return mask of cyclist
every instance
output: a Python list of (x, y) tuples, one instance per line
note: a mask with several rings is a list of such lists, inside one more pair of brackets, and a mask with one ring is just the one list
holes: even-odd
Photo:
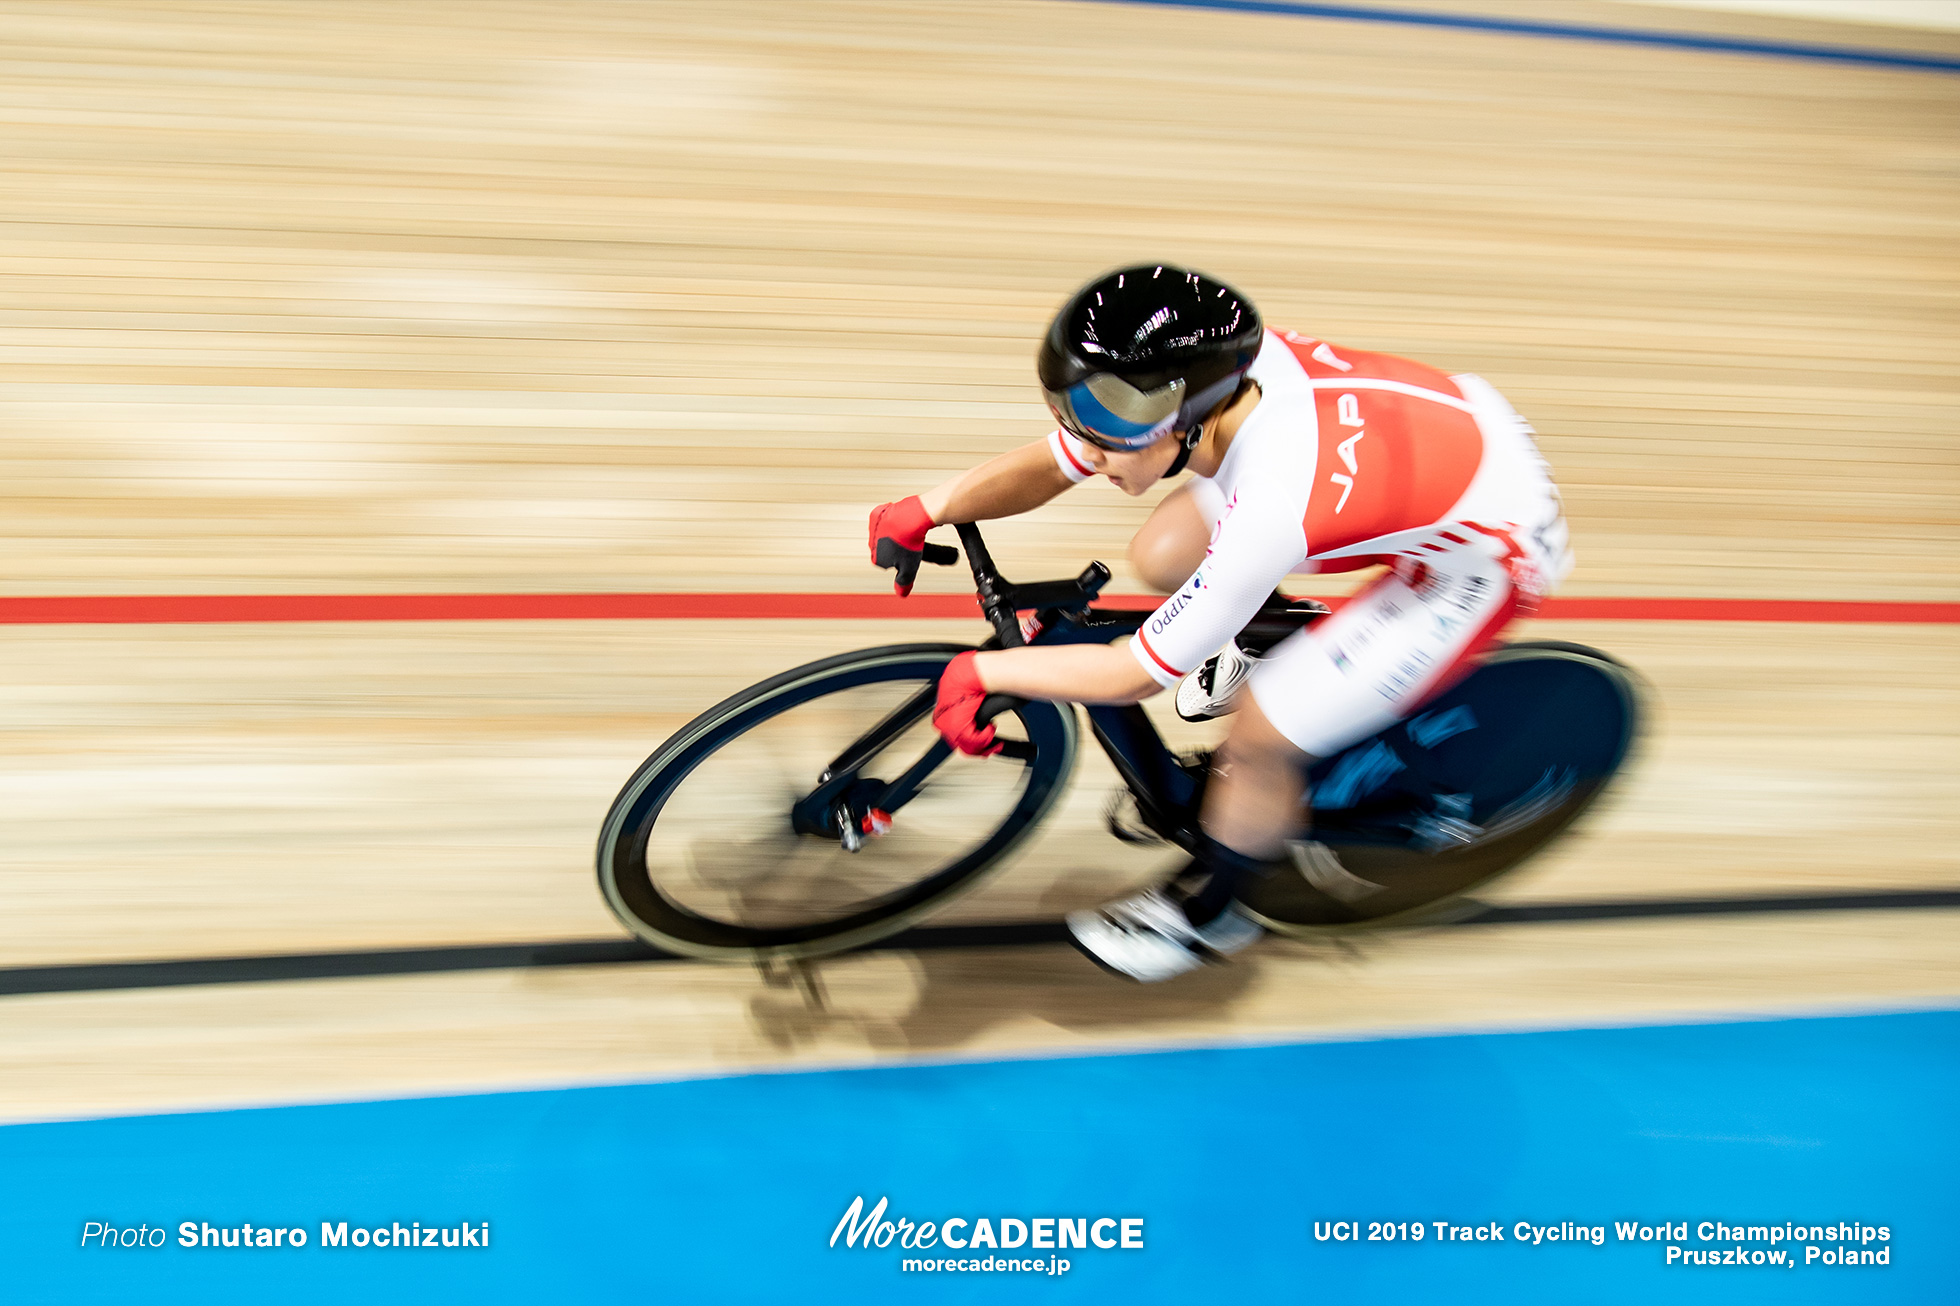
[[(1095, 704), (1133, 703), (1180, 682), (1178, 710), (1191, 719), (1235, 713), (1203, 796), (1201, 847), (1172, 883), (1067, 919), (1078, 946), (1109, 969), (1142, 981), (1162, 980), (1241, 951), (1261, 930), (1233, 901), (1247, 876), (1267, 872), (1300, 832), (1307, 766), (1402, 718), (1448, 685), (1515, 614), (1530, 610), (1572, 565), (1558, 495), (1526, 423), (1486, 381), (1265, 328), (1253, 304), (1225, 283), (1167, 264), (1115, 271), (1086, 285), (1057, 313), (1038, 352), (1038, 378), (1060, 428), (921, 494), (875, 508), (869, 521), (873, 563), (896, 570), (896, 592), (910, 593), (930, 527), (1023, 514), (1097, 473), (1134, 497), (1186, 469), (1193, 478), (1163, 499), (1131, 541), (1129, 557), (1140, 578), (1169, 596), (1127, 644), (1015, 648), (959, 655), (942, 676), (933, 720), (947, 741), (970, 755), (994, 749), (993, 728), (974, 721), (986, 693)], [(1388, 568), (1332, 616), (1253, 657), (1234, 640), (1289, 574), (1338, 572), (1379, 565)]]

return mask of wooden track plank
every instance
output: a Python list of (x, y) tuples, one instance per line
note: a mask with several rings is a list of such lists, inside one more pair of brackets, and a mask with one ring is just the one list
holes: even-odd
[[(7, 755), (0, 762), (0, 815), (10, 832), (0, 965), (604, 936), (614, 929), (592, 883), (592, 844), (609, 798), (659, 740), (698, 711), (760, 678), (814, 657), (874, 643), (976, 638), (979, 622), (697, 622), (362, 626), (12, 628), (4, 650)], [(1960, 834), (1949, 797), (1960, 777), (1953, 740), (1960, 731), (1960, 629), (1947, 627), (1560, 621), (1519, 634), (1588, 641), (1621, 655), (1653, 683), (1653, 729), (1622, 793), (1568, 842), (1501, 891), (1505, 900), (1707, 896), (1755, 892), (1951, 887), (1960, 883)], [(1051, 918), (1170, 869), (1167, 855), (1128, 849), (1101, 833), (1102, 806), (1117, 782), (1091, 747), (1063, 810), (1011, 872), (947, 912), (945, 921)], [(1205, 747), (1220, 730), (1176, 721), (1160, 698), (1152, 707), (1176, 747)]]
[[(864, 506), (1040, 432), (1026, 361), (1043, 316), (1072, 283), (1110, 260), (1163, 252), (1240, 279), (1279, 323), (1487, 373), (1536, 419), (1568, 492), (1582, 559), (1576, 592), (1952, 599), (1960, 590), (1954, 519), (1955, 150), (1947, 128), (1960, 79), (1405, 28), (1060, 2), (981, 9), (743, 4), (713, 14), (659, 6), (499, 6), (463, 25), (441, 6), (348, 5), (307, 13), (223, 4), (170, 13), (108, 4), (0, 7), (11, 78), (0, 91), (11, 224), (0, 240), (0, 338), (9, 382), (109, 387), (53, 406), (1, 391), (0, 506), (15, 592), (242, 585), (362, 590), (378, 583), (709, 588), (739, 573), (766, 587), (858, 583), (854, 519)], [(602, 424), (569, 396), (603, 391), (785, 401), (728, 422), (697, 413), (648, 430)], [(1085, 492), (1028, 524), (1029, 556), (1074, 552), (1086, 528), (1135, 518)], [(755, 542), (746, 517), (696, 512), (701, 503), (781, 505), (803, 544), (792, 561)], [(331, 392), (445, 391), (418, 420), (340, 411)], [(212, 413), (191, 386), (295, 390), (278, 418)], [(542, 400), (529, 429), (506, 431), (479, 416), (486, 390)], [(1196, 203), (1167, 160), (1196, 156), (1234, 185)], [(1734, 15), (1667, 16), (1713, 32), (1782, 30)], [(952, 396), (981, 405), (962, 417), (904, 405)], [(128, 408), (129, 386), (165, 387)]]
[(1271, 940), (1246, 960), (1155, 989), (1116, 983), (1066, 947), (862, 955), (825, 963), (818, 972), (826, 1000), (818, 1008), (792, 988), (767, 986), (752, 969), (667, 964), (13, 998), (0, 1005), (0, 1121), (720, 1075), (747, 1070), (871, 1065), (915, 1058), (985, 1058), (1501, 1028), (1559, 1027), (1950, 1005), (1960, 993), (1960, 933), (1948, 911), (1692, 922), (1503, 927), (1396, 937), (1353, 952)]
[[(1566, 492), (1581, 559), (1572, 594), (1954, 602), (1959, 595), (1957, 78), (1476, 34), (1083, 4), (484, 4), (0, 3), (0, 535), (4, 594), (882, 589), (861, 559), (863, 510), (1045, 430), (1028, 363), (1046, 315), (1080, 279), (1129, 258), (1182, 259), (1243, 283), (1278, 324), (1487, 375), (1535, 420)], [(590, 840), (610, 792), (660, 735), (728, 690), (818, 652), (955, 629), (955, 623), (421, 628), (8, 629), (0, 645), (0, 813), (8, 827), (0, 965), (595, 935), (610, 927), (591, 885)], [(1940, 1000), (1957, 994), (1951, 913), (1490, 929), (1402, 940), (1354, 958), (1279, 946), (1175, 990), (1120, 990), (1061, 952), (861, 957), (828, 967), (834, 1007), (818, 1014), (739, 969), (633, 968), (14, 999), (0, 1004), (0, 1116), (31, 1116), (1172, 1041)], [(1502, 896), (1597, 898), (1954, 885), (1953, 630), (1679, 625), (1548, 627), (1619, 651), (1654, 680), (1660, 715), (1647, 752), (1614, 804)], [(1049, 839), (954, 918), (1047, 915), (1162, 870), (1095, 833), (1105, 776), (1088, 768)], [(1112, 562), (1147, 506), (1093, 487), (995, 535), (1011, 575)], [(1819, 38), (1813, 25), (1670, 13), (1670, 27)], [(1574, 1), (1572, 21), (1651, 22), (1652, 15)], [(1545, 13), (1533, 0), (1478, 0), (1483, 12)], [(1885, 35), (1914, 49), (1960, 49), (1951, 37)]]

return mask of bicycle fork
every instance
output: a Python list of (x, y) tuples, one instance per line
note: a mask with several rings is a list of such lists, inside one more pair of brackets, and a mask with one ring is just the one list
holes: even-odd
[[(937, 697), (936, 681), (919, 690), (841, 752), (823, 769), (813, 790), (791, 807), (792, 828), (798, 833), (836, 839), (847, 852), (859, 852), (866, 838), (881, 836), (890, 830), (896, 813), (918, 793), (938, 767), (951, 757), (953, 749), (942, 739), (936, 739), (912, 765), (890, 782), (860, 775), (864, 767), (932, 710)], [(1033, 747), (1020, 740), (1002, 740), (1001, 756), (1024, 761), (1033, 758)], [(995, 707), (996, 714), (1010, 706), (1004, 702)]]

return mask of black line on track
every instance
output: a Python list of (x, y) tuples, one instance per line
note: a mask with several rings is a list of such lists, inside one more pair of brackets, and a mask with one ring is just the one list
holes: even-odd
[[(137, 962), (92, 963), (0, 968), (0, 996), (135, 990), (191, 986), (678, 961), (687, 960), (633, 940), (615, 939), (500, 945), (478, 945)], [(1960, 889), (1858, 892), (1707, 899), (1657, 899), (1486, 906), (1447, 927), (1842, 911), (1960, 908)], [(1013, 924), (930, 927), (908, 931), (873, 946), (866, 951), (1027, 946), (1065, 942), (1068, 934), (1060, 921)]]

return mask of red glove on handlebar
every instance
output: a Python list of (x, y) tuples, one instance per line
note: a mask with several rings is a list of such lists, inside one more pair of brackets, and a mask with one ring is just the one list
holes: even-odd
[(917, 495), (895, 502), (882, 505), (872, 511), (869, 522), (869, 539), (872, 561), (878, 567), (895, 569), (894, 590), (902, 598), (911, 592), (920, 566), (927, 533), (934, 523)]
[(995, 740), (995, 727), (990, 723), (983, 727), (977, 724), (975, 717), (988, 693), (982, 685), (975, 668), (976, 653), (969, 651), (958, 655), (948, 664), (939, 681), (937, 700), (932, 719), (944, 739), (963, 754), (985, 756), (1001, 751), (1002, 744)]

